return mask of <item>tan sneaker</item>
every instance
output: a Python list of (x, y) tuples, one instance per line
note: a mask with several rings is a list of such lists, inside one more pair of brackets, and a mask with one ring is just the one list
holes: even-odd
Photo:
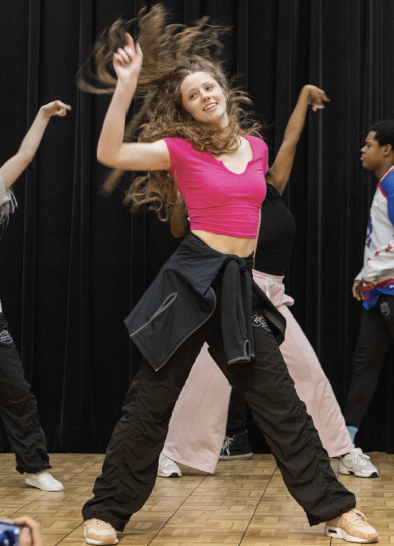
[(116, 531), (112, 525), (108, 523), (98, 519), (92, 518), (94, 519), (89, 519), (84, 522), (84, 534), (85, 540), (87, 544), (96, 545), (113, 545), (118, 544), (118, 541)]
[(362, 513), (355, 509), (353, 509), (326, 523), (325, 528), (325, 535), (334, 538), (343, 539), (350, 542), (365, 543), (373, 543), (378, 542), (378, 533), (373, 527), (368, 524), (366, 518)]

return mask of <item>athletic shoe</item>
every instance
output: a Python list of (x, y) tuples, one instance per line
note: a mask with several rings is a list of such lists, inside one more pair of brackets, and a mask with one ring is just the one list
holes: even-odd
[(177, 478), (182, 476), (181, 470), (178, 466), (174, 461), (170, 459), (162, 452), (159, 457), (158, 476), (165, 478)]
[(362, 513), (355, 509), (353, 509), (339, 517), (326, 523), (325, 528), (325, 535), (333, 538), (342, 539), (350, 542), (367, 543), (371, 543), (378, 542), (378, 534), (376, 530), (368, 524), (366, 518)]
[(251, 459), (253, 455), (252, 449), (248, 439), (248, 434), (246, 430), (245, 432), (236, 434), (232, 437), (225, 436), (224, 442), (219, 456), (219, 460), (246, 459)]
[(53, 492), (58, 491), (62, 491), (64, 488), (63, 484), (53, 478), (51, 474), (46, 470), (44, 470), (37, 473), (26, 473), (25, 477), (25, 481), (27, 484), (40, 489), (40, 490)]
[(341, 457), (339, 463), (339, 473), (348, 475), (353, 474), (358, 477), (373, 478), (378, 477), (378, 471), (374, 465), (370, 461), (370, 457), (364, 454), (361, 448), (354, 448), (347, 454)]
[(96, 545), (113, 545), (118, 544), (118, 541), (116, 531), (112, 525), (108, 523), (98, 519), (89, 519), (84, 522), (84, 537), (87, 544)]

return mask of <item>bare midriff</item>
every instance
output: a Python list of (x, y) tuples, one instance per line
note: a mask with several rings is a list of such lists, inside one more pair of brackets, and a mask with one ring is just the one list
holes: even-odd
[(244, 238), (240, 238), (216, 234), (200, 230), (191, 230), (194, 234), (205, 242), (209, 246), (213, 249), (223, 254), (230, 254), (245, 257), (249, 256), (255, 249), (255, 243), (256, 239)]

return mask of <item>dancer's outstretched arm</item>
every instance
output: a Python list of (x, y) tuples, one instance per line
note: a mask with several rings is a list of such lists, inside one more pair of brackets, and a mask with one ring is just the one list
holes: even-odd
[(272, 166), (266, 175), (267, 182), (275, 186), (279, 193), (282, 194), (288, 181), (293, 164), (296, 149), (305, 121), (308, 105), (312, 105), (313, 111), (324, 108), (323, 101), (329, 101), (324, 91), (312, 85), (307, 85), (302, 88), (297, 104), (287, 124), (283, 142)]
[(125, 117), (136, 90), (138, 78), (141, 69), (143, 57), (139, 43), (135, 47), (131, 35), (126, 33), (126, 44), (123, 48), (119, 48), (113, 57), (113, 64), (118, 80), (112, 99), (105, 118), (98, 145), (97, 158), (101, 163), (110, 167), (125, 170), (165, 170), (170, 168), (170, 158), (167, 146), (163, 140), (152, 143), (127, 143), (123, 142), (125, 123)]
[(65, 104), (58, 100), (54, 101), (41, 107), (32, 125), (23, 140), (17, 153), (6, 162), (0, 169), (1, 176), (4, 182), (6, 191), (14, 183), (32, 160), (38, 148), (50, 118), (55, 115), (62, 117), (66, 115), (67, 110), (71, 110), (71, 106)]

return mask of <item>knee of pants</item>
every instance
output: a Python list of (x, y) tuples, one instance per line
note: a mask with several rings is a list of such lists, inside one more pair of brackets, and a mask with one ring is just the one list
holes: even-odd
[(37, 403), (30, 386), (25, 379), (15, 378), (9, 378), (2, 382), (0, 390), (1, 404), (3, 406), (13, 406), (24, 405), (28, 403), (36, 407)]
[(152, 427), (158, 426), (161, 431), (163, 425), (167, 425), (170, 419), (177, 399), (182, 389), (183, 385), (178, 385), (169, 372), (165, 370), (157, 372), (150, 367), (148, 363), (143, 362), (140, 370), (135, 377), (127, 394), (124, 403), (122, 420), (129, 423), (134, 428), (141, 428), (141, 430), (145, 430), (147, 426)]

